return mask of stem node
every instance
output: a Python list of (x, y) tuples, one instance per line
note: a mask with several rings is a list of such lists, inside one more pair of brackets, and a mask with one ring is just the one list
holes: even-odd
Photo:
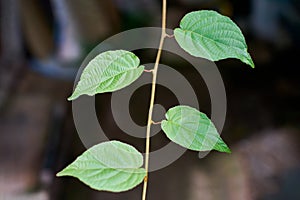
[(144, 70), (144, 72), (149, 73), (153, 73), (154, 70), (152, 69), (150, 70)]
[(157, 122), (152, 121), (151, 123), (155, 125), (161, 124), (162, 122), (161, 121)]
[(174, 34), (170, 35), (169, 34), (165, 34), (165, 37), (170, 38), (174, 38), (175, 37)]

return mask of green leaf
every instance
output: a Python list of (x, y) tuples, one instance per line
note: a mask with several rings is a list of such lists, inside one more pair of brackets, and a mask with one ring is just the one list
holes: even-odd
[(146, 174), (145, 169), (140, 167), (143, 165), (143, 158), (142, 154), (138, 152), (135, 148), (127, 144), (116, 141), (109, 141), (94, 146), (87, 150), (72, 163), (63, 170), (56, 175), (59, 176), (72, 176), (77, 178), (92, 188), (98, 190), (102, 191), (106, 191), (117, 192), (126, 191), (135, 187), (142, 182)]
[(228, 58), (236, 58), (249, 65), (254, 68), (254, 64), (249, 53), (248, 53), (245, 39), (241, 31), (237, 25), (229, 18), (225, 16), (221, 15), (214, 11), (208, 11), (204, 10), (202, 11), (197, 11), (189, 13), (183, 17), (180, 23), (180, 28), (176, 28), (174, 31), (175, 38), (179, 45), (186, 51), (190, 54), (197, 57), (201, 57), (212, 61), (216, 61)]
[(129, 85), (133, 82), (140, 77), (144, 69), (144, 66), (139, 66), (140, 62), (139, 58), (131, 52), (123, 50), (117, 50), (113, 51), (108, 51), (100, 54), (90, 61), (90, 62), (83, 71), (83, 72), (72, 96), (67, 99), (69, 100), (73, 100), (84, 94), (91, 96), (99, 93), (112, 92), (123, 88)]
[(231, 152), (227, 145), (223, 141), (214, 125), (208, 117), (203, 113), (191, 107), (187, 106), (177, 106), (168, 110), (166, 114), (166, 119), (168, 120), (163, 120), (161, 125), (162, 129), (166, 134), (169, 139), (178, 144), (186, 148), (197, 151), (204, 151), (217, 150), (217, 151), (230, 153)]

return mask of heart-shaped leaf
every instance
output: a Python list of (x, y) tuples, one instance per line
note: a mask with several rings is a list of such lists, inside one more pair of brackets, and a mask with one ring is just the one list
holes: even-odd
[(135, 187), (142, 182), (146, 174), (145, 169), (140, 167), (143, 165), (143, 158), (142, 154), (138, 152), (135, 148), (127, 144), (116, 141), (109, 141), (94, 146), (87, 150), (72, 163), (63, 170), (56, 175), (59, 176), (72, 176), (77, 178), (92, 188), (98, 190), (102, 191), (106, 191), (117, 192), (126, 191)]
[(163, 120), (161, 125), (162, 129), (166, 134), (169, 139), (178, 144), (186, 148), (197, 151), (204, 151), (217, 150), (217, 151), (230, 153), (230, 149), (228, 147), (223, 141), (214, 125), (208, 117), (203, 113), (191, 107), (187, 106), (177, 106), (168, 110), (166, 114), (166, 120)]
[(228, 58), (236, 58), (249, 65), (254, 68), (254, 64), (249, 53), (248, 53), (245, 39), (241, 31), (237, 25), (229, 18), (218, 13), (214, 11), (208, 11), (205, 10), (201, 11), (197, 11), (189, 13), (183, 17), (180, 23), (180, 28), (176, 28), (174, 31), (175, 38), (179, 45), (186, 51), (190, 54), (197, 57), (201, 57), (212, 61), (216, 61)]
[(139, 77), (140, 77), (144, 69), (144, 66), (139, 66), (140, 62), (139, 58), (131, 52), (123, 50), (116, 50), (114, 51), (108, 51), (100, 54), (90, 61), (89, 63), (83, 71), (77, 86), (71, 97), (68, 98), (68, 100), (73, 100), (84, 94), (91, 96), (99, 93), (112, 92), (123, 88), (129, 85), (133, 82)]

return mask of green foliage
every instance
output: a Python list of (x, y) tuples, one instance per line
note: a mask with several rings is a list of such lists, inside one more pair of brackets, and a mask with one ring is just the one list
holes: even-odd
[(223, 141), (214, 125), (208, 117), (203, 113), (191, 107), (187, 106), (177, 106), (168, 110), (166, 114), (166, 119), (168, 120), (163, 120), (161, 125), (162, 129), (166, 134), (169, 139), (178, 144), (186, 148), (197, 151), (209, 151), (213, 149), (218, 151), (230, 153), (230, 149), (228, 147)]
[[(150, 142), (146, 143), (146, 162), (145, 169), (142, 168), (143, 162), (143, 156), (133, 146), (116, 141), (111, 141), (96, 145), (86, 151), (73, 162), (63, 170), (56, 175), (59, 176), (71, 176), (76, 177), (89, 186), (94, 189), (104, 191), (119, 192), (129, 190), (140, 184), (143, 180), (147, 183), (148, 165), (148, 160)], [(254, 68), (254, 64), (248, 51), (244, 36), (238, 26), (227, 17), (221, 15), (213, 11), (196, 11), (188, 14), (183, 18), (180, 24), (180, 28), (174, 30), (175, 39), (182, 48), (193, 56), (200, 57), (214, 61), (230, 58), (236, 58), (249, 65)], [(144, 70), (144, 66), (140, 66), (140, 59), (132, 53), (124, 50), (116, 50), (102, 53), (97, 56), (87, 65), (82, 74), (73, 94), (67, 100), (73, 100), (82, 95), (94, 95), (99, 93), (112, 92), (124, 88), (136, 80), (141, 75)], [(188, 106), (177, 106), (168, 110), (166, 114), (166, 120), (162, 120), (161, 127), (170, 140), (188, 149), (198, 151), (206, 151), (215, 150), (230, 153), (229, 147), (225, 144), (213, 123), (205, 114), (195, 109)], [(152, 90), (150, 108), (153, 109), (155, 90)], [(151, 114), (148, 123), (147, 136), (150, 135), (151, 118)], [(148, 185), (144, 184), (143, 199), (146, 200), (146, 191)], [(157, 72), (157, 67), (152, 70), (154, 76)], [(160, 56), (157, 56), (156, 67), (158, 65)], [(154, 78), (152, 85), (157, 84)], [(163, 0), (163, 5), (166, 5), (166, 0)], [(151, 141), (148, 136), (146, 141)], [(163, 33), (161, 41), (164, 41)], [(165, 14), (162, 19), (165, 21)], [(148, 112), (152, 114), (152, 109)], [(161, 47), (158, 54), (161, 53)], [(165, 10), (167, 6), (163, 6)]]
[(135, 148), (127, 144), (116, 141), (111, 141), (109, 142), (105, 142), (94, 146), (86, 151), (80, 156), (72, 163), (63, 170), (56, 175), (59, 176), (71, 176), (76, 177), (86, 184), (92, 188), (97, 190), (106, 191), (117, 192), (126, 191), (133, 188), (142, 182), (146, 174), (145, 169), (140, 167), (143, 165), (143, 159), (142, 154), (138, 152)]
[(244, 36), (238, 26), (229, 18), (221, 15), (214, 11), (208, 11), (204, 10), (200, 11), (192, 12), (184, 16), (180, 23), (180, 28), (176, 28), (174, 31), (175, 38), (179, 45), (186, 51), (193, 56), (205, 58), (212, 61), (216, 61), (228, 58), (236, 58), (249, 65), (254, 68), (254, 64), (249, 53), (247, 51), (247, 47)]
[(140, 62), (139, 58), (132, 53), (124, 50), (117, 50), (113, 51), (108, 51), (100, 54), (93, 59), (86, 67), (83, 71), (78, 84), (72, 96), (67, 99), (69, 100), (73, 100), (84, 94), (92, 96), (99, 93), (112, 92), (123, 88), (129, 85), (137, 79), (142, 73), (144, 69), (144, 66), (139, 66)]

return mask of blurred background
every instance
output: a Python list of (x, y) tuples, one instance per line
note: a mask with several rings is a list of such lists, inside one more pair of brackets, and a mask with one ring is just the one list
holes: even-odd
[[(133, 190), (119, 194), (93, 191), (73, 177), (56, 178), (55, 174), (72, 161), (85, 150), (75, 130), (70, 103), (65, 99), (71, 94), (76, 74), (85, 56), (99, 43), (110, 36), (125, 30), (147, 26), (161, 26), (161, 2), (156, 0), (0, 0), (0, 200), (60, 200), (103, 199), (107, 200), (126, 199), (140, 199), (142, 187), (140, 186)], [(300, 135), (300, 82), (299, 73), (300, 39), (300, 0), (168, 0), (168, 28), (177, 28), (180, 20), (189, 10), (212, 9), (230, 17), (241, 27), (257, 68), (252, 69), (239, 61), (231, 59), (217, 63), (225, 84), (228, 103), (227, 117), (222, 136), (234, 152), (229, 155), (213, 152), (203, 159), (199, 159), (197, 153), (189, 151), (170, 166), (150, 174), (148, 200), (270, 200), (293, 200), (300, 199), (300, 147), (299, 143)], [(198, 96), (202, 111), (210, 114), (210, 101), (208, 91), (201, 77), (183, 60), (178, 60), (175, 56), (165, 52), (162, 58), (162, 63), (172, 66), (189, 80)], [(110, 108), (110, 93), (96, 96), (99, 120), (109, 138), (122, 140), (135, 145), (141, 152), (144, 148), (144, 141), (128, 136), (121, 131), (114, 122)], [(136, 91), (131, 99), (130, 108), (131, 116), (137, 124), (145, 125), (151, 87), (147, 85)], [(167, 109), (178, 102), (170, 90), (158, 86), (156, 103), (161, 103)], [(166, 145), (168, 141), (163, 134), (157, 134), (152, 141), (152, 149), (158, 149)], [(154, 62), (156, 50), (150, 50), (146, 53), (141, 52), (143, 62)]]

